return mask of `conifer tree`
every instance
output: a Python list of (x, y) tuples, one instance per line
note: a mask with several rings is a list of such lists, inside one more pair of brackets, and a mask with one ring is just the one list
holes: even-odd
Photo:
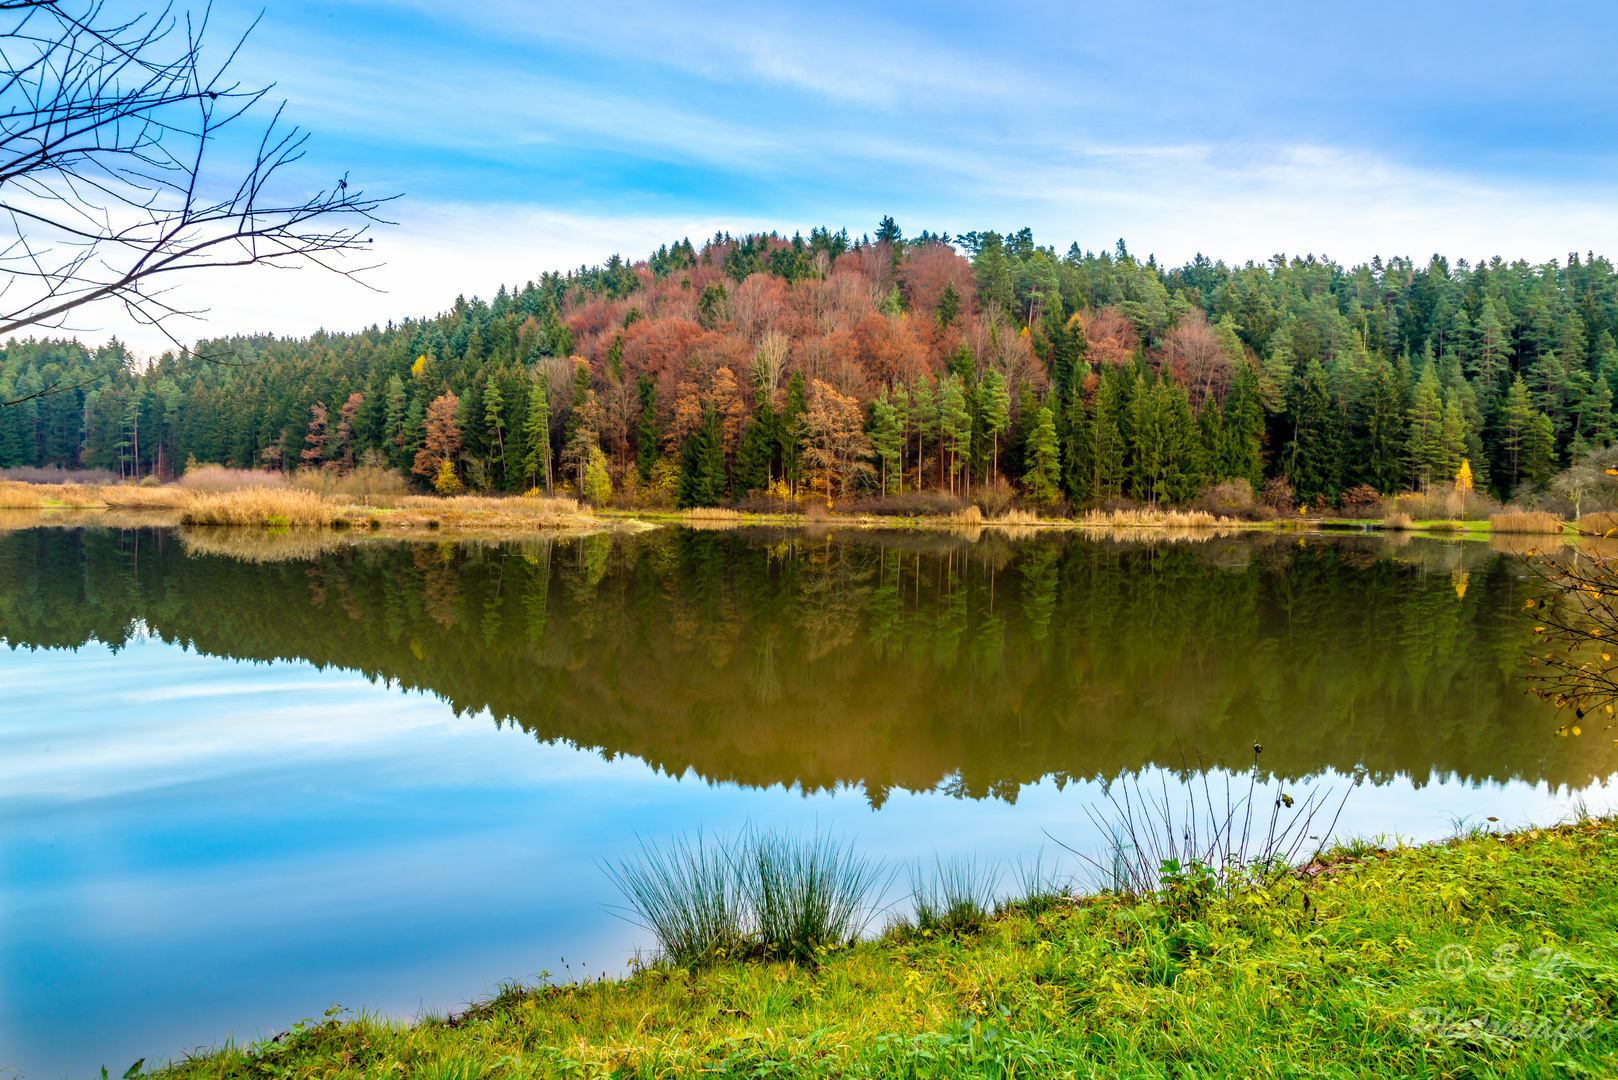
[(911, 388), (911, 413), (918, 440), (917, 453), (917, 489), (923, 488), (922, 465), (928, 443), (937, 433), (939, 417), (936, 394), (924, 375), (919, 376)]
[(895, 411), (889, 401), (887, 388), (883, 388), (872, 402), (869, 432), (872, 454), (877, 461), (880, 491), (885, 495), (891, 491), (890, 478), (897, 469), (902, 445), (902, 432), (898, 425)]
[(1341, 432), (1340, 415), (1329, 391), (1327, 375), (1319, 359), (1309, 361), (1302, 378), (1295, 383), (1291, 404), (1294, 432), (1286, 451), (1287, 475), (1297, 493), (1306, 499), (1321, 495), (1334, 498), (1340, 486), (1340, 450)]
[(1009, 422), (1009, 410), (1010, 400), (1004, 378), (992, 367), (985, 372), (980, 389), (985, 430), (991, 442), (991, 476), (998, 476), (998, 457), (999, 437)]
[(389, 466), (398, 469), (404, 459), (403, 455), (406, 418), (408, 405), (402, 381), (397, 373), (389, 378), (386, 392), (387, 400), (384, 424), (384, 442), (387, 448), (386, 453)]
[(941, 383), (940, 404), (940, 450), (941, 460), (946, 453), (949, 460), (949, 486), (952, 493), (956, 492), (956, 476), (970, 450), (971, 426), (971, 417), (959, 378), (946, 374)]
[(1406, 444), (1409, 482), (1413, 487), (1424, 488), (1436, 479), (1442, 479), (1452, 473), (1445, 444), (1444, 409), (1433, 365), (1429, 364), (1423, 368), (1409, 412)]
[(1219, 472), (1226, 478), (1246, 478), (1256, 492), (1262, 484), (1263, 464), (1264, 414), (1257, 372), (1245, 360), (1237, 369), (1236, 376), (1221, 408), (1223, 432), (1222, 449)]
[(1536, 427), (1535, 416), (1526, 385), (1519, 374), (1514, 379), (1503, 403), (1500, 445), (1504, 460), (1505, 475), (1509, 477), (1508, 495), (1513, 492), (1525, 477), (1525, 470), (1531, 469), (1529, 459), (1533, 449)]
[(497, 379), (490, 376), (484, 395), (484, 424), (495, 458), (499, 463), (499, 469), (494, 486), (504, 488), (507, 479), (504, 440), (504, 398)]
[(718, 415), (710, 403), (704, 410), (703, 423), (688, 436), (682, 449), (681, 466), (677, 496), (679, 507), (684, 508), (717, 507), (724, 498), (726, 489), (722, 440)]
[(1391, 494), (1399, 490), (1405, 470), (1404, 447), (1405, 420), (1401, 394), (1396, 386), (1394, 370), (1385, 360), (1375, 366), (1365, 394), (1356, 406), (1357, 479), (1384, 494)]
[(530, 487), (543, 483), (547, 491), (552, 489), (548, 381), (546, 376), (540, 375), (530, 388), (527, 415), (524, 428), (525, 453), (524, 457), (525, 483)]
[(1026, 456), (1030, 466), (1021, 479), (1030, 497), (1042, 503), (1054, 503), (1061, 495), (1061, 464), (1060, 447), (1053, 413), (1047, 402), (1038, 409)]
[(776, 430), (781, 450), (780, 460), (784, 477), (795, 496), (801, 474), (801, 420), (807, 409), (807, 404), (802, 370), (794, 370), (788, 385), (785, 402)]

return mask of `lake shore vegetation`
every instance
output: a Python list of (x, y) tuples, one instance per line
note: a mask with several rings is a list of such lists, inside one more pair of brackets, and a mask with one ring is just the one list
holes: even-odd
[(684, 966), (662, 960), (633, 964), (627, 977), (514, 983), (463, 1009), (406, 1020), (333, 1008), (271, 1039), (204, 1050), (147, 1072), (162, 1077), (248, 1078), (268, 1075), (513, 1077), (719, 1075), (776, 1076), (1402, 1076), (1605, 1075), (1618, 1053), (1618, 948), (1609, 929), (1618, 913), (1618, 819), (1580, 815), (1558, 826), (1507, 831), (1487, 822), (1461, 823), (1447, 842), (1414, 847), (1381, 837), (1335, 844), (1301, 865), (1213, 889), (1189, 866), (1148, 894), (1053, 895), (1040, 878), (973, 918), (896, 918), (876, 940), (816, 950), (812, 960), (712, 957)]

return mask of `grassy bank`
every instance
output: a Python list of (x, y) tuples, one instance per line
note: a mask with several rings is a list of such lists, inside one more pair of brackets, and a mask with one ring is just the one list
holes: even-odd
[(689, 969), (652, 965), (624, 979), (569, 986), (515, 985), (455, 1015), (407, 1022), (335, 1012), (263, 1043), (205, 1053), (161, 1071), (171, 1077), (410, 1077), (689, 1076), (1275, 1076), (1545, 1077), (1618, 1075), (1618, 819), (1604, 818), (1506, 835), (1474, 832), (1445, 844), (1388, 850), (1364, 842), (1342, 846), (1298, 872), (1214, 896), (1189, 875), (1148, 901), (1111, 896), (1009, 905), (980, 927), (961, 932), (891, 929), (881, 940), (826, 952), (810, 963), (722, 960)]

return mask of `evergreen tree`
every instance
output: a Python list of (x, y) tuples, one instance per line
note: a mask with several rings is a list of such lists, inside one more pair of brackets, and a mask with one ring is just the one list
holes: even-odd
[(497, 379), (490, 376), (484, 396), (484, 423), (489, 443), (493, 452), (493, 460), (498, 462), (498, 470), (492, 486), (505, 488), (507, 479), (504, 440), (504, 398)]
[(1409, 413), (1406, 445), (1409, 483), (1414, 487), (1423, 488), (1452, 474), (1445, 442), (1444, 409), (1434, 368), (1429, 363), (1422, 371)]
[(936, 323), (940, 330), (946, 329), (958, 319), (960, 311), (960, 298), (952, 280), (946, 283), (945, 287), (940, 297), (936, 312)]
[(888, 398), (888, 392), (885, 387), (872, 402), (869, 432), (872, 454), (877, 463), (880, 489), (885, 496), (892, 490), (891, 477), (897, 473), (903, 442), (903, 433), (898, 423), (896, 414)]
[(530, 487), (543, 483), (547, 491), (551, 490), (551, 453), (549, 419), (548, 379), (542, 375), (531, 386), (524, 429), (525, 452), (523, 461), (526, 485)]
[(1047, 402), (1038, 409), (1028, 451), (1029, 467), (1022, 480), (1030, 498), (1043, 503), (1054, 503), (1061, 495), (1061, 456), (1054, 416)]
[(998, 476), (998, 459), (999, 437), (1009, 423), (1010, 397), (1003, 377), (992, 367), (985, 372), (980, 388), (980, 396), (983, 406), (984, 425), (991, 443), (991, 476)]
[(1367, 484), (1385, 495), (1399, 491), (1405, 470), (1404, 447), (1405, 420), (1401, 394), (1395, 383), (1395, 373), (1387, 361), (1379, 361), (1374, 369), (1365, 395), (1355, 406), (1355, 420), (1358, 466), (1354, 473), (1359, 482)]
[(918, 437), (917, 460), (917, 489), (923, 488), (922, 465), (928, 444), (937, 434), (939, 417), (937, 396), (925, 376), (919, 376), (911, 388), (911, 415)]
[(1513, 493), (1532, 468), (1529, 460), (1534, 448), (1536, 421), (1526, 384), (1519, 374), (1514, 379), (1503, 402), (1500, 444), (1504, 466), (1502, 479), (1507, 481), (1507, 495)]
[(956, 492), (956, 476), (970, 450), (971, 428), (972, 420), (959, 378), (947, 375), (941, 380), (940, 405), (940, 450), (941, 458), (947, 453), (949, 461), (949, 486), (952, 493)]
[(716, 507), (723, 501), (726, 491), (724, 459), (718, 415), (710, 403), (705, 409), (702, 424), (688, 436), (683, 447), (677, 497), (680, 508)]
[(386, 393), (387, 399), (384, 427), (384, 441), (388, 463), (393, 468), (399, 468), (404, 460), (404, 444), (406, 420), (408, 405), (402, 381), (398, 374), (394, 374), (388, 380)]
[(1590, 404), (1584, 415), (1586, 440), (1592, 447), (1605, 448), (1613, 444), (1613, 415), (1612, 411), (1613, 397), (1608, 376), (1603, 372), (1597, 375), (1590, 397)]
[(1319, 495), (1334, 499), (1340, 487), (1341, 447), (1340, 414), (1330, 395), (1327, 375), (1319, 360), (1310, 360), (1302, 378), (1295, 383), (1291, 403), (1294, 431), (1286, 450), (1287, 475), (1300, 498), (1312, 498)]
[(1223, 437), (1217, 471), (1223, 478), (1246, 478), (1255, 492), (1262, 486), (1263, 463), (1264, 415), (1258, 376), (1252, 366), (1244, 361), (1237, 369), (1236, 376), (1221, 408)]

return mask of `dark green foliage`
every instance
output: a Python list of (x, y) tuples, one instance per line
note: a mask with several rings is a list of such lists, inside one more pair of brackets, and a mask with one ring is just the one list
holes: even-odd
[(711, 404), (705, 409), (703, 422), (686, 440), (682, 451), (677, 503), (683, 508), (716, 507), (726, 498), (728, 485), (718, 417)]
[(644, 371), (638, 378), (637, 385), (639, 416), (636, 433), (637, 470), (642, 483), (650, 481), (652, 469), (657, 459), (659, 435), (657, 420), (657, 405), (656, 384)]

